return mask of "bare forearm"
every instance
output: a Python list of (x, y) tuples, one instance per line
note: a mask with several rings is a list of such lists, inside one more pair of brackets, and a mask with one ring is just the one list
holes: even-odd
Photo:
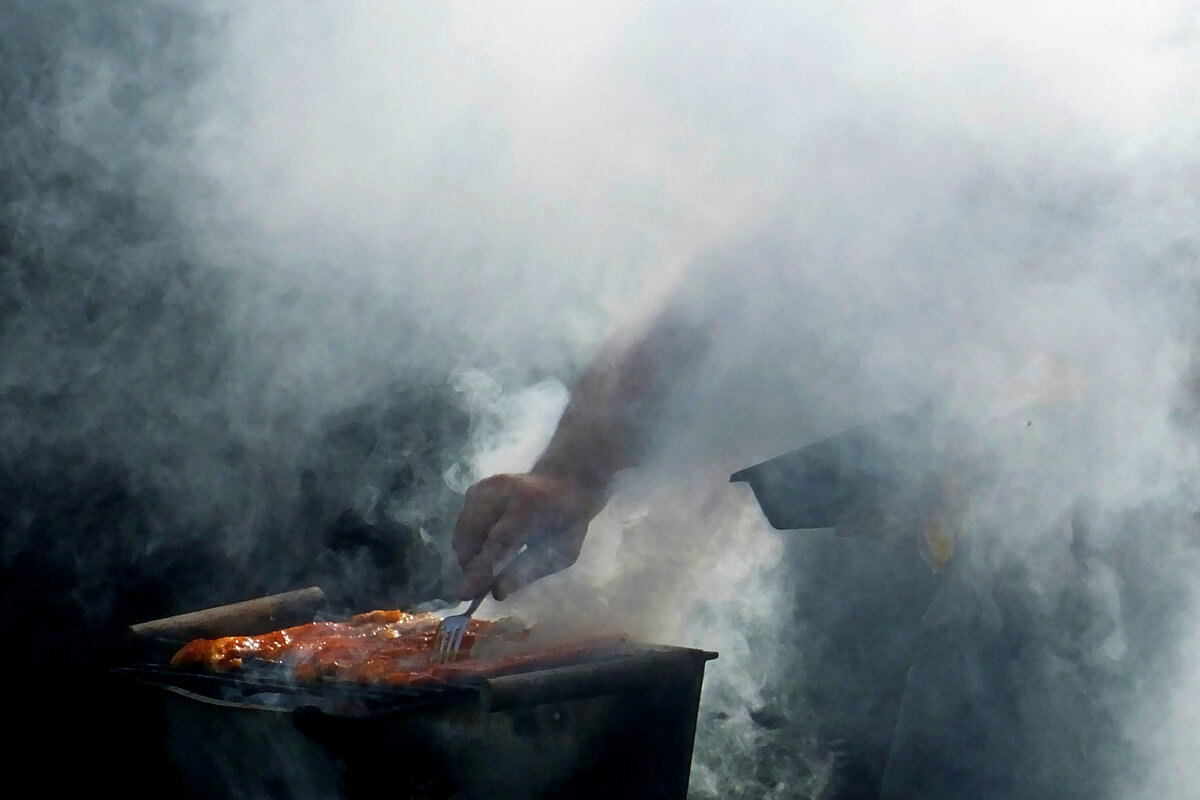
[(594, 490), (603, 490), (618, 471), (636, 465), (642, 456), (653, 426), (659, 418), (663, 402), (672, 385), (693, 364), (706, 345), (704, 333), (699, 327), (674, 315), (664, 314), (629, 346), (622, 348), (610, 345), (581, 377), (550, 443), (531, 472), (569, 480)]
[(606, 503), (608, 485), (618, 471), (638, 463), (672, 384), (695, 363), (707, 343), (702, 329), (667, 312), (629, 346), (612, 343), (581, 377), (548, 447), (529, 473), (492, 475), (469, 488), (452, 538), (465, 577), (457, 596), (467, 600), (490, 590), (498, 600), (542, 577), (569, 567), (579, 555), (590, 522)]

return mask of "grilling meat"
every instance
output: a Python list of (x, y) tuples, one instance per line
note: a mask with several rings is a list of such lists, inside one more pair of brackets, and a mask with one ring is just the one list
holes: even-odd
[[(249, 659), (278, 663), (289, 667), (298, 680), (311, 680), (325, 677), (358, 682), (403, 683), (437, 678), (453, 665), (433, 665), (429, 662), (440, 617), (433, 614), (411, 614), (399, 611), (374, 611), (358, 615), (346, 622), (316, 622), (257, 635), (193, 640), (177, 652), (170, 663), (177, 667), (197, 666), (220, 672), (228, 672), (241, 668)], [(512, 618), (494, 621), (471, 619), (462, 642), (459, 659), (470, 658), (481, 639), (500, 643), (521, 641), (529, 634), (524, 625)]]

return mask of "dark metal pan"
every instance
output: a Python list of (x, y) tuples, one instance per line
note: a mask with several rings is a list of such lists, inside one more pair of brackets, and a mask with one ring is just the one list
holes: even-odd
[(934, 415), (929, 405), (887, 416), (802, 447), (734, 473), (729, 481), (749, 483), (769, 523), (778, 530), (830, 528), (866, 510), (881, 507), (928, 481), (935, 462)]

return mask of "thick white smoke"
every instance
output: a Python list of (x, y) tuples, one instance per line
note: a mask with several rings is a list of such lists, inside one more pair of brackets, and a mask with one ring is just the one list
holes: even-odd
[[(718, 322), (719, 340), (707, 373), (663, 427), (668, 453), (630, 478), (593, 531), (580, 565), (530, 590), (517, 607), (628, 616), (643, 634), (725, 649), (709, 697), (735, 716), (759, 701), (787, 594), (771, 566), (781, 558), (761, 522), (737, 516), (747, 499), (720, 485), (728, 471), (951, 385), (963, 409), (985, 409), (1006, 377), (1038, 350), (1064, 358), (1086, 376), (1094, 421), (1088, 440), (1063, 443), (1092, 471), (1085, 482), (1106, 509), (1172, 495), (1194, 452), (1169, 423), (1188, 356), (1195, 262), (1196, 89), (1195, 14), (1186, 3), (816, 4), (449, 3), (433, 6), (361, 2), (316, 9), (269, 3), (223, 7), (227, 37), (199, 101), (209, 113), (192, 154), (221, 202), (200, 199), (213, 249), (232, 240), (261, 267), (245, 280), (246, 323), (255, 338), (277, 332), (279, 297), (294, 297), (296, 325), (257, 356), (278, 360), (277, 383), (312, 385), (308, 402), (336, 405), (335, 389), (366, 369), (404, 370), (430, 353), (453, 352), (465, 366), (509, 383), (523, 372), (576, 370), (637, 299), (660, 290), (689, 261), (716, 263), (684, 275), (685, 293)], [(720, 752), (762, 753), (750, 726), (701, 731), (699, 790), (721, 795), (748, 780)], [(530, 430), (529, 408), (509, 401), (509, 439), (483, 438), (478, 472), (525, 466), (559, 408), (547, 402), (541, 431), (513, 439), (512, 429)]]
[[(209, 455), (212, 429), (269, 484), (299, 459), (291, 439), (382, 383), (453, 370), (452, 390), (477, 417), (471, 462), (446, 474), (449, 484), (528, 464), (562, 408), (562, 391), (612, 329), (674, 297), (715, 323), (717, 347), (657, 431), (664, 445), (621, 485), (573, 569), (531, 588), (513, 604), (530, 615), (595, 611), (631, 619), (638, 635), (723, 650), (711, 673), (708, 711), (725, 717), (701, 731), (696, 791), (725, 797), (751, 786), (786, 797), (819, 784), (823, 758), (792, 728), (804, 769), (760, 775), (752, 767), (770, 743), (746, 710), (771, 703), (792, 580), (778, 567), (786, 536), (768, 531), (743, 492), (722, 484), (730, 471), (938, 391), (972, 414), (993, 404), (998, 387), (1038, 350), (1064, 358), (1085, 377), (1091, 427), (1061, 447), (1105, 512), (1125, 512), (1148, 500), (1182, 504), (1195, 484), (1195, 448), (1171, 422), (1193, 345), (1197, 246), (1199, 19), (1192, 2), (821, 3), (635, 2), (254, 3), (205, 0), (179, 37), (196, 66), (160, 106), (140, 110), (162, 128), (124, 127), (126, 87), (164, 80), (154, 67), (102, 60), (104, 25), (78, 31), (60, 105), (63, 140), (104, 161), (118, 179), (136, 166), (144, 202), (169, 208), (185, 258), (208, 266), (227, 357), (195, 401), (192, 383), (135, 385), (79, 367), (108, 407), (150, 397), (146, 442), (169, 442), (172, 423), (187, 431), (188, 449), (128, 444), (147, 422), (96, 430), (129, 448), (128, 461), (184, 462), (164, 478), (218, 519), (259, 507), (245, 472)], [(1158, 665), (1161, 688), (1179, 699), (1168, 742), (1148, 735), (1138, 772), (1165, 797), (1193, 798), (1200, 786), (1179, 761), (1196, 747), (1187, 669)], [(53, 365), (23, 357), (3, 385), (64, 385)], [(1144, 730), (1147, 696), (1134, 692), (1113, 700), (1134, 732)], [(177, 352), (139, 351), (148, 375)], [(1106, 598), (1117, 592), (1099, 568), (1089, 585)], [(1126, 607), (1110, 614), (1126, 629), (1141, 619)], [(793, 724), (808, 724), (803, 704), (788, 705)], [(1193, 647), (1194, 634), (1176, 635), (1161, 645)], [(129, 29), (163, 36), (149, 21), (129, 22)], [(1171, 587), (1189, 583), (1170, 562)], [(1012, 547), (1037, 554), (1033, 535)]]

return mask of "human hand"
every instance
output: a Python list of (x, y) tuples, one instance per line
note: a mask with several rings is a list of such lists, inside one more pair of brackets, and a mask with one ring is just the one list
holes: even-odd
[(452, 543), (464, 575), (464, 580), (457, 593), (461, 599), (470, 599), (491, 590), (497, 601), (543, 577), (571, 566), (577, 559), (590, 522), (604, 505), (603, 493), (567, 479), (531, 473), (494, 475), (475, 484), (467, 491), (464, 504), (453, 533)]

